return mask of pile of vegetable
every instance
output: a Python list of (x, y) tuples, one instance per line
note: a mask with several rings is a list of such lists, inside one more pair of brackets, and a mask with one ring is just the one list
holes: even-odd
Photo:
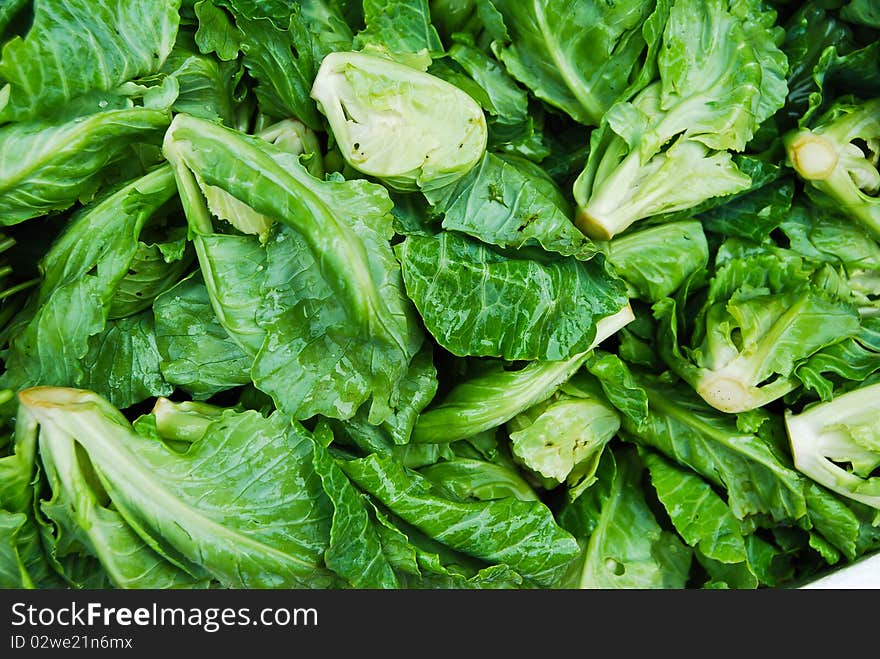
[(873, 0), (531, 0), (197, 0), (11, 0), (0, 12), (0, 586), (47, 588), (786, 588), (880, 549), (880, 9)]

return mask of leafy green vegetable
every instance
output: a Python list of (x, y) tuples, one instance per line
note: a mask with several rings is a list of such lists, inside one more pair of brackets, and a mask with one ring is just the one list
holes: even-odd
[(84, 470), (76, 454), (76, 441), (41, 440), (41, 454), (53, 495), (51, 499), (41, 502), (40, 509), (42, 514), (55, 525), (56, 530), (50, 539), (56, 559), (72, 552), (78, 546), (80, 552), (93, 555), (113, 586), (122, 588), (129, 587), (176, 588), (196, 586), (197, 581), (192, 576), (164, 559), (128, 525), (121, 513), (102, 504), (103, 492), (99, 486), (92, 484), (90, 474)]
[(644, 377), (639, 380), (648, 395), (650, 413), (645, 423), (639, 428), (624, 418), (623, 428), (631, 439), (640, 445), (651, 447), (695, 472), (717, 487), (722, 487), (727, 497), (727, 504), (737, 519), (744, 523), (747, 530), (780, 523), (807, 529), (813, 528), (845, 553), (853, 555), (860, 524), (854, 513), (798, 472), (776, 438), (762, 434), (745, 432), (736, 427), (735, 422), (704, 404), (692, 390)]
[[(8, 226), (58, 210), (67, 210), (79, 200), (93, 197), (103, 178), (108, 177), (107, 169), (128, 153), (129, 143), (158, 143), (169, 122), (168, 112), (157, 109), (134, 107), (127, 109), (115, 109), (87, 115), (74, 115), (51, 120), (39, 119), (4, 125), (0, 129), (0, 222)], [(27, 159), (18, 156), (22, 153), (28, 153)]]
[[(711, 487), (691, 472), (676, 473), (676, 468), (657, 454), (645, 452), (644, 458), (652, 474), (652, 481), (664, 506), (671, 516), (673, 523), (692, 547), (699, 544), (702, 554), (727, 563), (743, 561), (747, 558), (745, 543), (736, 519), (718, 496), (712, 491)], [(680, 488), (694, 489), (699, 494), (690, 499), (688, 506), (673, 502), (676, 498), (687, 499)], [(714, 528), (704, 529), (700, 525), (714, 525)]]
[[(412, 442), (445, 442), (463, 439), (505, 423), (518, 414), (548, 398), (581, 367), (589, 356), (589, 349), (566, 360), (558, 361), (534, 361), (519, 369), (506, 369), (502, 363), (495, 363), (478, 376), (457, 385), (437, 405), (432, 405), (419, 416), (413, 431)], [(595, 340), (591, 348), (632, 320), (631, 310), (627, 307), (619, 313), (599, 321)]]
[(156, 347), (161, 356), (160, 367), (164, 379), (199, 398), (206, 398), (219, 392), (249, 383), (252, 360), (229, 336), (214, 314), (208, 290), (199, 277), (189, 277), (159, 296), (154, 303)]
[(82, 362), (86, 375), (80, 385), (94, 391), (105, 391), (109, 401), (117, 407), (127, 408), (152, 397), (170, 395), (174, 388), (166, 382), (161, 372), (161, 356), (158, 350), (152, 313), (147, 311), (116, 320), (109, 321), (103, 332), (90, 338), (88, 352)]
[[(322, 490), (318, 476), (311, 468), (312, 443), (304, 430), (277, 416), (266, 420), (255, 412), (227, 412), (207, 428), (204, 436), (184, 454), (133, 432), (120, 413), (92, 393), (68, 389), (37, 388), (21, 393), (22, 404), (40, 424), (39, 442), (57, 451), (71, 450), (73, 441), (83, 448), (103, 487), (130, 527), (167, 560), (196, 577), (217, 579), (223, 585), (240, 587), (325, 586), (333, 584), (333, 577), (322, 565), (329, 523), (328, 504), (318, 498)], [(272, 471), (272, 466), (284, 462), (289, 469)], [(296, 477), (288, 470), (296, 464), (300, 472)], [(230, 499), (230, 491), (239, 495)]]
[(330, 543), (325, 553), (325, 559), (328, 567), (349, 580), (353, 586), (371, 588), (395, 588), (400, 586), (391, 564), (384, 554), (380, 533), (373, 525), (370, 518), (369, 503), (354, 487), (325, 447), (315, 446), (313, 458), (315, 469), (320, 476), (334, 508), (333, 519), (330, 535)]
[[(141, 245), (139, 237), (145, 226), (172, 197), (176, 191), (170, 167), (161, 167), (78, 211), (46, 255), (42, 263), (43, 277), (35, 294), (14, 321), (8, 353), (5, 358), (7, 370), (0, 378), (0, 385), (17, 390), (36, 385), (85, 386), (90, 384), (101, 393), (114, 397), (118, 382), (129, 381), (131, 364), (119, 364), (123, 372), (111, 377), (113, 358), (103, 364), (98, 364), (117, 290), (125, 280)], [(130, 392), (119, 399), (126, 407), (151, 395), (170, 392), (158, 385), (134, 395)], [(133, 340), (126, 330), (120, 338), (124, 341)], [(143, 340), (150, 344), (149, 331)]]
[(877, 212), (880, 97), (880, 20), (872, 0), (699, 0), (300, 0), (10, 0), (0, 3), (0, 588), (665, 589), (790, 589), (880, 551), (879, 429), (873, 417), (880, 378), (880, 232)]
[(515, 470), (500, 464), (456, 456), (450, 459), (434, 463), (420, 469), (419, 473), (437, 485), (451, 492), (460, 499), (494, 500), (512, 496), (523, 501), (538, 501), (539, 497), (525, 479)]
[(430, 18), (430, 11), (427, 0), (397, 0), (393, 2), (386, 0), (364, 0), (363, 7), (365, 29), (359, 32), (354, 39), (354, 44), (358, 49), (375, 48), (380, 52), (392, 56), (419, 56), (430, 58), (443, 50), (443, 46)]
[(649, 302), (654, 302), (673, 293), (690, 277), (706, 267), (709, 256), (708, 244), (701, 223), (694, 221), (680, 221), (639, 230), (617, 237), (600, 245), (613, 269), (627, 282), (629, 296)]
[(373, 456), (342, 463), (343, 469), (360, 487), (374, 495), (394, 513), (440, 542), (485, 561), (504, 561), (524, 577), (544, 586), (554, 583), (560, 570), (577, 553), (577, 544), (570, 535), (556, 524), (550, 511), (543, 503), (508, 497), (482, 502), (458, 501), (435, 491), (426, 480), (389, 459)]
[(566, 481), (575, 496), (596, 481), (595, 473), (605, 446), (617, 433), (621, 424), (620, 416), (589, 380), (568, 380), (552, 398), (521, 413), (508, 422), (511, 450), (517, 461), (540, 478), (546, 489), (551, 489)]
[[(217, 287), (212, 303), (224, 326), (239, 325), (232, 332), (249, 337), (237, 342), (255, 357), (252, 376), (259, 387), (274, 396), (281, 407), (300, 420), (321, 413), (336, 418), (348, 418), (372, 395), (371, 421), (382, 422), (392, 411), (395, 384), (403, 377), (422, 340), (412, 318), (389, 243), (391, 202), (384, 189), (364, 181), (320, 180), (312, 177), (296, 159), (271, 144), (180, 114), (166, 136), (165, 151), (174, 163), (179, 185), (187, 191), (184, 203), (203, 270), (210, 273), (218, 256), (233, 269), (247, 268), (247, 273), (225, 277), (219, 270), (205, 280), (210, 289)], [(264, 250), (246, 239), (213, 234), (207, 206), (194, 177), (218, 187), (256, 211), (284, 223)], [(287, 376), (294, 364), (307, 372), (292, 389)], [(224, 244), (250, 253), (249, 262), (242, 263), (239, 253), (224, 255)], [(300, 317), (316, 317), (313, 325), (298, 323)], [(241, 172), (231, 177), (228, 167)], [(279, 308), (281, 298), (290, 301)]]
[[(233, 60), (241, 51), (243, 64), (256, 83), (254, 91), (263, 113), (276, 119), (295, 118), (313, 128), (318, 128), (320, 123), (317, 109), (308, 94), (309, 85), (316, 68), (311, 35), (298, 4), (276, 3), (263, 4), (239, 0), (203, 0), (195, 5), (200, 27), (195, 38), (202, 52), (216, 52), (221, 60)], [(230, 11), (231, 21), (223, 9)]]
[(631, 81), (640, 78), (640, 69), (652, 67), (651, 57), (644, 54), (652, 45), (649, 41), (665, 10), (665, 2), (556, 2), (544, 0), (525, 2), (490, 0), (493, 7), (502, 16), (505, 32), (497, 35), (493, 48), (512, 75), (528, 86), (537, 97), (565, 111), (575, 120), (588, 125), (598, 125), (609, 108), (629, 91)]
[(519, 130), (526, 130), (530, 120), (529, 113), (529, 98), (526, 92), (520, 88), (499, 62), (459, 32), (454, 36), (454, 42), (448, 51), (449, 58), (459, 65), (479, 87), (478, 100), (483, 108), (490, 114), (488, 125), (491, 142), (497, 134), (515, 133)]
[(29, 119), (63, 106), (66, 102), (90, 92), (108, 92), (128, 81), (158, 71), (174, 46), (179, 20), (179, 0), (160, 0), (156, 2), (113, 0), (43, 0), (35, 3), (34, 20), (24, 38), (15, 37), (4, 43), (0, 60), (0, 78), (4, 83), (0, 96), (0, 123)]
[(576, 229), (570, 220), (566, 201), (554, 183), (539, 169), (537, 174), (516, 160), (487, 153), (476, 167), (456, 183), (425, 193), (434, 212), (443, 216), (442, 225), (444, 229), (466, 233), (486, 243), (503, 248), (541, 247), (548, 251), (588, 261), (598, 251), (589, 239)]
[(849, 290), (826, 285), (824, 269), (785, 249), (750, 247), (731, 240), (719, 249), (717, 269), (709, 284), (706, 298), (694, 319), (686, 318), (674, 299), (666, 298), (654, 305), (655, 313), (660, 323), (659, 348), (669, 367), (689, 383), (708, 402), (721, 411), (739, 412), (760, 407), (798, 388), (797, 366), (817, 352), (859, 332), (860, 320)]
[(411, 235), (398, 249), (407, 292), (414, 302), (428, 330), (440, 345), (456, 355), (494, 356), (510, 360), (564, 360), (586, 349), (596, 337), (596, 324), (599, 319), (614, 315), (626, 305), (622, 282), (610, 273), (600, 257), (582, 263), (572, 258), (542, 260), (498, 253), (483, 244), (449, 232), (443, 232), (435, 237)]
[(561, 512), (563, 523), (577, 535), (582, 545), (581, 552), (566, 578), (571, 587), (607, 589), (616, 588), (681, 588), (685, 586), (692, 558), (689, 550), (675, 535), (663, 530), (652, 512), (638, 483), (643, 469), (632, 450), (613, 455), (609, 453), (601, 460), (599, 468), (599, 485), (591, 489)]
[(751, 178), (739, 170), (730, 155), (745, 149), (760, 124), (782, 106), (787, 90), (784, 78), (787, 66), (785, 56), (777, 47), (781, 28), (774, 26), (773, 14), (762, 9), (759, 3), (696, 2), (677, 0), (670, 8), (657, 57), (658, 78), (631, 99), (625, 99), (612, 106), (603, 117), (601, 127), (591, 135), (590, 159), (573, 187), (578, 206), (578, 224), (588, 235), (607, 240), (637, 221), (653, 215), (694, 207), (705, 199), (737, 193), (749, 187)]
[(32, 416), (23, 411), (16, 419), (13, 453), (0, 459), (0, 527), (4, 529), (3, 539), (0, 543), (0, 588), (17, 588), (57, 587), (61, 579), (51, 569), (49, 559), (42, 550), (40, 532), (34, 513), (34, 501), (36, 497), (33, 485), (37, 461), (36, 423)]

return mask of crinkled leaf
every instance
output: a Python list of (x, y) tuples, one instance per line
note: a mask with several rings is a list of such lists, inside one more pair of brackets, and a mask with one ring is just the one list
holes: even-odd
[(257, 82), (255, 92), (262, 112), (277, 119), (296, 118), (314, 130), (322, 127), (319, 115), (309, 92), (318, 64), (314, 58), (311, 35), (298, 4), (284, 3), (271, 3), (267, 6), (258, 6), (262, 3), (244, 3), (234, 0), (218, 0), (217, 4), (231, 9), (238, 31), (244, 66)]
[(122, 0), (38, 0), (34, 5), (34, 21), (24, 38), (14, 37), (4, 45), (0, 59), (0, 78), (7, 84), (0, 96), (7, 95), (0, 112), (0, 122), (21, 120), (45, 113), (80, 95), (93, 91), (110, 91), (123, 83), (159, 70), (171, 50), (177, 34), (180, 0), (154, 0), (149, 2)]
[(490, 361), (477, 373), (461, 382), (457, 382), (441, 399), (421, 413), (413, 430), (412, 441), (426, 443), (444, 443), (469, 438), (505, 423), (521, 412), (550, 398), (558, 388), (572, 377), (589, 357), (593, 348), (633, 320), (632, 310), (628, 305), (623, 312), (600, 321), (596, 338), (590, 349), (562, 361), (534, 361), (520, 368), (515, 368), (500, 361)]
[(880, 318), (874, 317), (863, 320), (862, 327), (856, 335), (834, 344), (816, 353), (798, 366), (795, 372), (798, 379), (802, 381), (807, 388), (816, 392), (822, 400), (831, 400), (837, 387), (846, 381), (861, 382), (880, 370)]
[(37, 466), (36, 422), (25, 412), (19, 412), (16, 421), (16, 429), (13, 436), (15, 441), (13, 453), (0, 458), (0, 528), (3, 532), (0, 537), (0, 588), (11, 588), (58, 587), (58, 578), (54, 577), (42, 545), (38, 526), (34, 517), (33, 505), (37, 494), (34, 485)]
[(358, 588), (386, 589), (400, 587), (397, 578), (383, 551), (380, 537), (369, 514), (369, 504), (365, 497), (353, 486), (327, 449), (317, 443), (314, 447), (313, 461), (316, 471), (321, 477), (324, 490), (333, 505), (333, 513), (329, 547), (325, 552), (325, 560), (328, 567)]
[(739, 196), (698, 215), (706, 231), (728, 236), (736, 236), (759, 242), (763, 241), (775, 230), (790, 212), (795, 187), (792, 178), (782, 178)]
[(175, 78), (178, 82), (179, 92), (171, 110), (215, 121), (219, 120), (226, 125), (236, 127), (240, 108), (239, 97), (239, 85), (242, 75), (241, 65), (236, 61), (224, 61), (223, 57), (217, 57), (202, 55), (191, 37), (187, 39), (181, 34), (162, 70)]
[(650, 473), (652, 484), (660, 501), (668, 513), (675, 528), (689, 546), (699, 548), (702, 555), (720, 562), (729, 564), (744, 563), (747, 559), (747, 549), (739, 521), (721, 497), (697, 474), (674, 464), (654, 452), (645, 451), (640, 454)]
[(596, 321), (619, 311), (627, 302), (622, 281), (608, 271), (600, 256), (583, 263), (572, 258), (535, 260), (518, 253), (503, 254), (473, 240), (448, 232), (444, 232), (435, 237), (411, 235), (398, 247), (407, 293), (412, 298), (428, 329), (440, 345), (456, 355), (493, 356), (510, 360), (521, 359), (562, 360), (586, 349), (596, 336)]
[(279, 413), (267, 418), (256, 412), (225, 411), (184, 454), (137, 434), (117, 410), (91, 392), (58, 388), (38, 388), (21, 395), (22, 404), (40, 423), (40, 443), (56, 446), (75, 440), (87, 455), (116, 510), (152, 548), (193, 574), (210, 575), (227, 588), (330, 587), (335, 581), (322, 562), (330, 531), (330, 507), (312, 464), (313, 442), (308, 432)]
[(638, 383), (627, 364), (616, 354), (603, 350), (594, 350), (586, 359), (584, 367), (591, 375), (595, 377), (608, 401), (635, 425), (641, 425), (646, 420), (648, 412), (648, 401), (646, 392)]
[(436, 491), (424, 477), (404, 468), (392, 459), (373, 456), (341, 463), (343, 470), (359, 487), (378, 499), (395, 514), (436, 540), (456, 550), (486, 561), (507, 564), (524, 577), (544, 586), (552, 586), (558, 583), (560, 571), (577, 553), (577, 544), (571, 536), (556, 524), (550, 511), (543, 503), (521, 501), (513, 497), (483, 502), (454, 500)]
[(231, 17), (222, 9), (209, 0), (205, 0), (194, 3), (194, 9), (198, 22), (198, 27), (194, 38), (201, 52), (207, 54), (216, 54), (217, 58), (224, 62), (235, 60), (239, 55), (241, 44), (241, 36), (235, 26)]
[(419, 473), (438, 486), (461, 500), (469, 500), (473, 499), (483, 501), (495, 500), (513, 497), (523, 501), (536, 501), (540, 499), (531, 486), (515, 468), (501, 464), (470, 458), (452, 457), (419, 468)]
[(453, 44), (448, 50), (449, 57), (456, 62), (479, 87), (483, 93), (483, 98), (479, 99), (485, 110), (494, 117), (499, 125), (516, 126), (527, 122), (529, 117), (529, 98), (527, 92), (517, 84), (498, 61), (487, 52), (477, 47), (460, 35), (454, 35)]
[(35, 585), (27, 567), (28, 557), (31, 552), (40, 553), (39, 539), (34, 532), (33, 524), (24, 513), (15, 513), (0, 508), (0, 587), (5, 589), (20, 588), (29, 588)]
[(556, 201), (562, 196), (553, 183), (536, 177), (526, 170), (516, 165), (516, 161), (508, 160), (488, 152), (476, 167), (454, 184), (425, 193), (435, 212), (443, 215), (442, 227), (446, 229), (466, 233), (486, 243), (505, 248), (538, 247), (567, 256), (588, 260), (598, 252), (595, 245), (572, 224), (567, 208)]
[(126, 274), (116, 287), (108, 317), (114, 319), (135, 315), (150, 307), (157, 296), (178, 282), (190, 267), (193, 257), (188, 241), (179, 228), (171, 229), (165, 226), (161, 230), (167, 231), (167, 242), (157, 244), (140, 241)]
[(662, 121), (670, 121), (687, 135), (713, 149), (743, 149), (760, 123), (773, 114), (784, 102), (787, 91), (784, 75), (787, 71), (787, 60), (777, 45), (782, 28), (774, 27), (774, 15), (757, 3), (744, 0), (729, 3), (725, 0), (677, 0), (672, 6), (663, 37), (663, 47), (658, 58), (659, 75), (662, 82), (661, 107), (670, 114)]
[[(258, 386), (275, 397), (278, 405), (301, 420), (319, 413), (338, 418), (350, 417), (362, 403), (372, 397), (370, 419), (378, 424), (391, 414), (395, 384), (404, 376), (423, 339), (404, 291), (398, 265), (389, 242), (392, 235), (391, 200), (383, 187), (362, 180), (316, 179), (294, 156), (266, 142), (195, 118), (178, 115), (165, 140), (165, 154), (173, 161), (190, 226), (198, 233), (195, 240), (200, 262), (220, 322), (228, 325), (221, 286), (246, 287), (233, 311), (241, 317), (242, 329), (252, 342), (239, 344), (256, 356), (254, 378)], [(264, 249), (252, 238), (211, 234), (211, 219), (194, 176), (209, 185), (218, 186), (243, 203), (278, 222), (272, 242)], [(213, 258), (205, 250), (208, 241), (239, 242), (254, 256), (249, 264), (236, 257), (226, 260), (232, 267), (248, 271), (243, 284), (207, 271)], [(305, 371), (292, 388), (288, 377), (291, 366)]]
[(637, 443), (653, 447), (670, 459), (694, 471), (714, 486), (724, 488), (728, 505), (738, 520), (746, 523), (745, 532), (757, 526), (772, 526), (780, 524), (808, 529), (814, 527), (841, 550), (848, 551), (859, 534), (858, 521), (852, 512), (841, 506), (834, 506), (838, 519), (827, 513), (831, 504), (828, 495), (814, 489), (813, 484), (794, 469), (791, 459), (765, 438), (739, 431), (732, 419), (709, 408), (689, 389), (639, 377), (649, 396), (650, 412), (645, 427), (638, 429), (625, 419), (623, 425), (628, 437)]
[[(373, 256), (370, 266), (385, 305), (393, 311), (395, 327), (386, 327), (400, 342), (385, 344), (370, 335), (369, 328), (350, 323), (348, 310), (324, 279), (307, 244), (296, 231), (280, 225), (267, 246), (267, 268), (256, 319), (266, 332), (265, 343), (256, 357), (253, 372), (256, 385), (273, 396), (281, 407), (297, 418), (307, 418), (317, 413), (336, 418), (348, 418), (372, 395), (376, 423), (385, 420), (396, 405), (397, 385), (405, 376), (420, 339), (403, 296), (399, 270), (390, 247), (384, 240), (382, 225), (388, 223), (386, 198), (367, 183), (327, 183), (326, 199), (340, 219), (357, 218), (350, 229)], [(300, 374), (294, 383), (288, 378), (291, 370)]]
[(568, 113), (575, 120), (588, 125), (597, 125), (607, 109), (624, 94), (645, 64), (644, 55), (649, 46), (641, 28), (655, 9), (655, 2), (617, 2), (581, 1), (551, 2), (544, 0), (518, 1), (490, 0), (502, 18), (510, 39), (494, 45), (499, 57), (511, 74), (532, 90), (536, 96)]
[(617, 236), (600, 246), (614, 269), (629, 286), (630, 296), (649, 302), (653, 302), (676, 291), (682, 283), (695, 273), (705, 268), (709, 259), (709, 247), (701, 224), (696, 221), (681, 221), (667, 223)]
[(431, 20), (428, 0), (364, 0), (363, 6), (365, 29), (359, 32), (354, 39), (354, 46), (359, 49), (367, 46), (376, 47), (392, 55), (434, 55), (443, 51), (443, 45)]

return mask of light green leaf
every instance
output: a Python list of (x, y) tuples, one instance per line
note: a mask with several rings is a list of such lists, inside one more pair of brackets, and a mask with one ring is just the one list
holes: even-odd
[(609, 108), (598, 131), (591, 136), (591, 148), (586, 167), (575, 183), (573, 192), (579, 208), (577, 225), (593, 238), (608, 240), (635, 222), (656, 215), (694, 208), (709, 199), (735, 194), (751, 188), (751, 180), (734, 162), (731, 154), (744, 150), (761, 124), (784, 104), (787, 89), (784, 79), (788, 64), (779, 47), (783, 30), (774, 24), (774, 12), (744, 0), (730, 3), (726, 0), (673, 0), (657, 52), (657, 77), (631, 99), (624, 99)]
[(419, 473), (442, 489), (446, 490), (461, 500), (474, 500), (486, 501), (503, 499), (509, 497), (514, 497), (522, 501), (538, 501), (539, 497), (525, 479), (514, 469), (500, 464), (469, 458), (454, 457), (420, 468)]
[(860, 523), (856, 515), (832, 495), (799, 473), (778, 443), (766, 437), (739, 431), (733, 419), (710, 408), (689, 388), (642, 376), (638, 380), (648, 393), (650, 410), (647, 422), (640, 430), (624, 418), (623, 426), (627, 438), (641, 445), (653, 447), (670, 459), (694, 471), (711, 484), (724, 490), (727, 504), (737, 519), (746, 524), (742, 529), (747, 533), (760, 526), (813, 529), (846, 555), (851, 555), (860, 532)]
[(32, 523), (24, 513), (15, 513), (0, 509), (0, 588), (8, 589), (17, 588), (33, 588), (35, 584), (29, 575), (24, 554), (28, 551), (29, 547), (38, 551), (39, 543), (27, 542), (25, 536), (29, 533), (33, 534), (33, 528)]
[(360, 49), (367, 47), (383, 50), (392, 56), (399, 55), (417, 55), (426, 56), (429, 63), (430, 57), (443, 51), (443, 46), (431, 20), (428, 0), (364, 0), (363, 5), (365, 28), (356, 35), (354, 42), (355, 48)]
[(699, 549), (702, 555), (717, 561), (728, 564), (742, 563), (747, 560), (746, 544), (738, 521), (722, 498), (694, 472), (677, 466), (655, 453), (644, 450), (640, 454), (651, 475), (651, 481), (659, 499), (668, 513), (675, 528), (689, 546)]
[(194, 3), (194, 9), (198, 22), (198, 27), (194, 37), (201, 52), (207, 54), (216, 54), (217, 58), (224, 62), (234, 60), (238, 57), (241, 46), (241, 35), (226, 12), (217, 6), (210, 0), (201, 0)]
[[(535, 361), (519, 369), (507, 368), (500, 362), (490, 364), (478, 375), (458, 383), (439, 401), (421, 413), (413, 430), (412, 441), (423, 443), (443, 443), (471, 437), (482, 431), (497, 427), (534, 405), (546, 400), (583, 365), (591, 353), (587, 350), (563, 361)], [(591, 349), (633, 320), (632, 309), (628, 306), (619, 313), (599, 321), (596, 337)]]
[[(370, 422), (381, 423), (393, 411), (396, 382), (403, 378), (423, 339), (401, 281), (400, 272), (389, 242), (392, 235), (391, 201), (385, 189), (364, 180), (317, 179), (292, 155), (266, 142), (195, 118), (178, 115), (165, 140), (165, 152), (173, 162), (205, 279), (218, 319), (229, 330), (236, 323), (232, 336), (248, 336), (248, 342), (237, 340), (248, 353), (255, 355), (254, 378), (257, 385), (276, 399), (277, 405), (299, 420), (321, 413), (336, 418), (348, 418), (371, 397)], [(196, 177), (209, 185), (218, 186), (256, 211), (277, 220), (273, 240), (263, 249), (254, 238), (215, 234)], [(217, 269), (218, 249), (222, 244), (249, 251), (248, 260), (230, 253), (222, 261), (245, 275), (227, 277)], [(290, 369), (303, 373), (291, 387)]]
[(27, 588), (60, 587), (60, 579), (52, 570), (41, 540), (39, 527), (34, 514), (34, 503), (38, 495), (35, 485), (38, 469), (37, 424), (33, 417), (24, 410), (18, 410), (15, 424), (13, 453), (0, 458), (0, 530), (0, 584), (1, 588)]
[(860, 324), (858, 313), (847, 291), (830, 290), (823, 283), (821, 269), (791, 251), (767, 246), (758, 247), (729, 238), (716, 255), (716, 268), (699, 311), (689, 317), (679, 318), (678, 301), (666, 297), (654, 306), (655, 316), (659, 322), (658, 347), (669, 367), (692, 386), (712, 407), (727, 412), (739, 412), (757, 408), (781, 397), (800, 386), (794, 370), (812, 355), (858, 333)]
[(380, 536), (369, 513), (369, 503), (363, 494), (356, 490), (327, 449), (315, 444), (313, 458), (314, 466), (322, 480), (324, 489), (334, 508), (329, 546), (324, 554), (327, 566), (358, 588), (390, 589), (399, 587), (399, 582), (383, 551)]
[(91, 198), (107, 173), (106, 168), (123, 157), (130, 157), (127, 147), (134, 143), (158, 143), (169, 122), (169, 113), (160, 110), (134, 107), (58, 119), (25, 121), (0, 127), (0, 225), (11, 225), (58, 210), (64, 210), (74, 205), (78, 200)]
[(217, 320), (236, 344), (249, 356), (254, 357), (262, 345), (265, 338), (265, 330), (256, 323), (257, 308), (261, 302), (261, 279), (265, 266), (266, 254), (256, 237), (230, 234), (205, 234), (195, 236), (194, 240), (201, 270)]
[(240, 91), (239, 86), (244, 71), (238, 61), (224, 61), (223, 57), (206, 56), (201, 54), (189, 34), (181, 33), (162, 70), (177, 80), (179, 88), (179, 93), (172, 107), (173, 111), (185, 113), (209, 120), (218, 121), (232, 127), (237, 127), (240, 121), (239, 117), (242, 105), (239, 98)]
[(514, 126), (527, 123), (529, 118), (529, 97), (526, 91), (517, 85), (514, 80), (491, 54), (479, 48), (459, 33), (453, 36), (453, 43), (448, 52), (449, 57), (462, 67), (483, 92), (485, 99), (480, 99), (485, 110), (494, 116), (499, 125)]
[(649, 414), (644, 426), (639, 430), (625, 418), (622, 426), (637, 443), (652, 446), (668, 457), (695, 471), (712, 484), (724, 488), (727, 502), (737, 519), (745, 521), (752, 517), (757, 524), (771, 520), (793, 524), (803, 520), (808, 514), (803, 481), (790, 464), (786, 464), (770, 445), (756, 436), (738, 431), (734, 420), (710, 408), (689, 387), (675, 386), (641, 377), (637, 379), (648, 394)]
[(298, 3), (276, 3), (275, 7), (232, 0), (219, 0), (215, 3), (230, 9), (235, 20), (244, 65), (257, 84), (255, 91), (261, 112), (276, 119), (295, 118), (315, 130), (321, 129), (320, 116), (309, 92), (318, 64), (314, 57), (312, 38)]
[[(254, 363), (253, 374), (256, 385), (274, 397), (280, 408), (301, 420), (319, 413), (334, 418), (348, 418), (371, 397), (370, 418), (375, 424), (386, 420), (396, 406), (397, 385), (406, 376), (409, 364), (421, 341), (403, 294), (399, 271), (389, 245), (377, 229), (388, 222), (385, 207), (376, 204), (376, 191), (368, 184), (327, 182), (325, 196), (335, 215), (344, 221), (355, 217), (351, 232), (374, 258), (370, 264), (370, 283), (380, 295), (394, 325), (381, 328), (386, 332), (393, 332), (394, 343), (387, 343), (370, 333), (370, 327), (351, 323), (349, 312), (322, 276), (314, 255), (297, 232), (285, 226), (279, 226), (267, 246), (266, 274), (257, 311), (257, 322), (266, 332), (266, 339)], [(298, 372), (296, 382), (289, 379), (290, 372)], [(370, 324), (381, 322), (377, 316), (370, 319)]]
[(22, 120), (58, 107), (76, 97), (92, 91), (110, 91), (123, 83), (159, 70), (172, 48), (178, 30), (180, 0), (153, 0), (149, 2), (122, 0), (37, 0), (34, 4), (34, 21), (24, 38), (16, 36), (4, 45), (0, 59), (0, 77), (6, 84), (0, 94), (6, 101), (0, 109), (0, 122)]
[(90, 474), (85, 470), (78, 457), (75, 439), (68, 437), (66, 441), (55, 438), (51, 441), (41, 443), (40, 457), (46, 472), (52, 497), (39, 503), (40, 511), (57, 527), (48, 539), (56, 560), (64, 558), (66, 554), (94, 556), (114, 586), (118, 588), (176, 588), (197, 587), (198, 581), (166, 560), (141, 539), (118, 512), (102, 504), (103, 491), (91, 483)]
[(570, 387), (563, 385), (565, 392), (559, 392), (551, 399), (516, 416), (507, 424), (513, 456), (523, 466), (540, 476), (548, 490), (566, 481), (579, 493), (594, 482), (596, 469), (605, 446), (616, 434), (620, 426), (620, 417), (601, 395), (597, 396), (585, 391), (579, 391), (573, 395)]
[(680, 221), (651, 227), (615, 237), (600, 246), (614, 269), (629, 286), (630, 296), (652, 303), (675, 292), (690, 276), (706, 267), (709, 259), (709, 248), (702, 226), (698, 221)]
[(166, 232), (168, 242), (156, 243), (139, 242), (127, 272), (116, 288), (108, 315), (109, 319), (118, 319), (137, 314), (149, 308), (157, 296), (178, 282), (190, 267), (194, 256), (183, 227), (161, 227), (157, 231)]
[(322, 560), (330, 532), (330, 508), (312, 464), (313, 441), (307, 432), (279, 413), (267, 419), (256, 412), (225, 411), (184, 454), (134, 432), (121, 413), (93, 393), (61, 388), (36, 388), (21, 395), (22, 406), (40, 422), (40, 442), (55, 448), (74, 439), (86, 454), (116, 510), (153, 549), (190, 572), (209, 574), (223, 586), (240, 588), (331, 587), (335, 582)]

